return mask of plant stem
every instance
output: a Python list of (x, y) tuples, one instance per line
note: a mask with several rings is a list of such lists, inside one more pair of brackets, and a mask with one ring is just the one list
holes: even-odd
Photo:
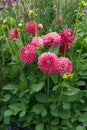
[(49, 98), (49, 75), (48, 73), (47, 85), (47, 94)]
[[(77, 17), (76, 15), (76, 20), (74, 29), (75, 35), (76, 33), (77, 28), (78, 26), (78, 22), (79, 14), (79, 10), (78, 8)], [(79, 2), (79, 0), (78, 0), (78, 4)], [(80, 8), (80, 7), (79, 6), (79, 8)]]
[(58, 102), (58, 108), (60, 104), (62, 99), (63, 94), (63, 90), (64, 86), (63, 87), (63, 82), (62, 82), (60, 94)]

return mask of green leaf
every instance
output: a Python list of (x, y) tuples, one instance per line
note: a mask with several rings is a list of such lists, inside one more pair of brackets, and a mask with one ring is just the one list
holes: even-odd
[(58, 89), (58, 85), (53, 86), (53, 89), (51, 90), (56, 91)]
[(71, 112), (68, 110), (61, 110), (59, 113), (60, 117), (63, 119), (69, 119), (71, 116)]
[(11, 95), (10, 94), (6, 94), (2, 100), (1, 98), (2, 101), (7, 102), (11, 97)]
[(43, 87), (44, 86), (44, 82), (41, 82), (37, 84), (32, 84), (31, 87), (35, 92), (39, 92)]
[(44, 103), (48, 103), (48, 96), (47, 95), (43, 93), (40, 93), (35, 96), (35, 97), (38, 102)]
[(55, 104), (51, 104), (53, 105), (50, 105), (50, 111), (51, 115), (55, 117), (59, 117), (59, 112)]
[(41, 114), (43, 118), (45, 116), (47, 115), (47, 111), (44, 107)]
[(45, 105), (39, 104), (37, 104), (33, 106), (32, 111), (36, 113), (37, 114), (41, 114), (43, 118), (47, 113), (47, 112), (44, 106)]
[(60, 119), (56, 118), (52, 120), (50, 124), (53, 125), (58, 125), (59, 124), (59, 120)]
[(4, 112), (4, 117), (11, 116), (13, 113), (13, 111), (9, 109)]
[(25, 104), (21, 103), (15, 103), (8, 106), (11, 110), (15, 111), (14, 112), (14, 116), (15, 115), (20, 112), (23, 111), (25, 111)]
[(79, 120), (83, 122), (87, 122), (87, 112), (85, 112), (81, 114)]
[(37, 125), (36, 126), (36, 130), (43, 130), (44, 129), (44, 125), (45, 124), (41, 123)]
[(6, 85), (1, 89), (6, 90), (12, 90), (17, 89), (17, 85), (12, 84), (8, 84)]
[(33, 117), (33, 113), (29, 113), (28, 117), (27, 118), (27, 122), (28, 124), (32, 121)]
[(36, 113), (36, 114), (40, 114), (42, 112), (43, 106), (42, 104), (36, 104), (35, 106), (34, 104), (32, 111)]
[(28, 75), (27, 79), (32, 82), (34, 83), (37, 82), (37, 78), (36, 77), (32, 75)]
[(68, 103), (63, 103), (63, 108), (66, 109), (70, 109), (70, 104)]
[(5, 117), (4, 120), (4, 124), (10, 124), (10, 117)]
[(84, 130), (84, 127), (82, 126), (77, 126), (76, 130)]
[(59, 50), (59, 45), (55, 46), (53, 46), (49, 48), (49, 52), (54, 52), (52, 53), (58, 54)]
[(21, 40), (20, 39), (16, 39), (16, 45), (20, 47), (22, 47), (23, 44)]
[(58, 130), (58, 126), (51, 126), (51, 130)]
[(56, 84), (58, 80), (58, 74), (56, 73), (52, 73), (54, 74), (50, 74), (50, 76), (53, 82)]
[(21, 73), (19, 78), (21, 82), (25, 82), (26, 80), (25, 81), (25, 77), (24, 73)]
[(66, 95), (71, 96), (76, 94), (81, 90), (77, 88), (72, 88), (74, 87), (67, 89), (67, 91), (63, 94)]
[(85, 86), (86, 82), (85, 84), (85, 81), (78, 81), (76, 84), (79, 86)]
[(22, 111), (21, 113), (20, 111), (19, 117), (21, 117), (25, 116), (26, 112), (27, 111)]

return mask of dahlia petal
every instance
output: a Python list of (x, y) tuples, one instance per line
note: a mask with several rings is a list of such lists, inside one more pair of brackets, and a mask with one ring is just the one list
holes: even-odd
[(20, 53), (20, 59), (24, 62), (28, 63), (32, 63), (35, 59), (36, 53), (34, 46), (30, 45), (25, 45), (25, 46), (21, 48)]
[(60, 37), (58, 33), (56, 32), (51, 32), (47, 34), (43, 37), (44, 45), (50, 47), (51, 46), (55, 46), (59, 44), (60, 42)]
[(58, 58), (57, 55), (51, 52), (46, 52), (44, 53), (43, 53), (39, 56), (38, 61), (38, 66), (42, 72), (47, 73), (52, 73), (56, 71), (58, 62)]
[(35, 46), (33, 47), (38, 47), (38, 45), (42, 46), (43, 47), (44, 46), (43, 39), (40, 37), (33, 37), (29, 42), (28, 44)]
[(34, 34), (38, 31), (39, 27), (38, 23), (35, 21), (32, 20), (26, 23), (26, 31), (32, 34)]
[(58, 57), (58, 61), (57, 72), (61, 74), (67, 73), (71, 73), (72, 71), (72, 63), (69, 59), (64, 57), (60, 57), (59, 59)]

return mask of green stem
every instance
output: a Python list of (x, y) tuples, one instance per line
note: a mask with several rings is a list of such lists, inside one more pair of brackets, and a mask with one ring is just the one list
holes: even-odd
[(49, 83), (49, 75), (48, 73), (47, 85), (47, 94), (49, 97), (49, 86), (50, 88)]
[(58, 102), (58, 107), (60, 104), (62, 99), (63, 93), (63, 86), (62, 84), (60, 95)]
[[(75, 35), (76, 33), (77, 28), (78, 26), (78, 22), (79, 14), (79, 10), (80, 6), (78, 9), (77, 17), (76, 15), (76, 20), (74, 28)], [(78, 4), (79, 2), (79, 0), (78, 0)]]
[(62, 83), (60, 87), (61, 87), (59, 98), (58, 103), (58, 108), (60, 104), (62, 99), (64, 87), (63, 83), (65, 82), (63, 80)]

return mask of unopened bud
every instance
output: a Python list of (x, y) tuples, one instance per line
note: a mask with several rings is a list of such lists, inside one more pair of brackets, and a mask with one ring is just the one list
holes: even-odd
[(39, 24), (39, 29), (43, 29), (43, 25), (41, 24)]

